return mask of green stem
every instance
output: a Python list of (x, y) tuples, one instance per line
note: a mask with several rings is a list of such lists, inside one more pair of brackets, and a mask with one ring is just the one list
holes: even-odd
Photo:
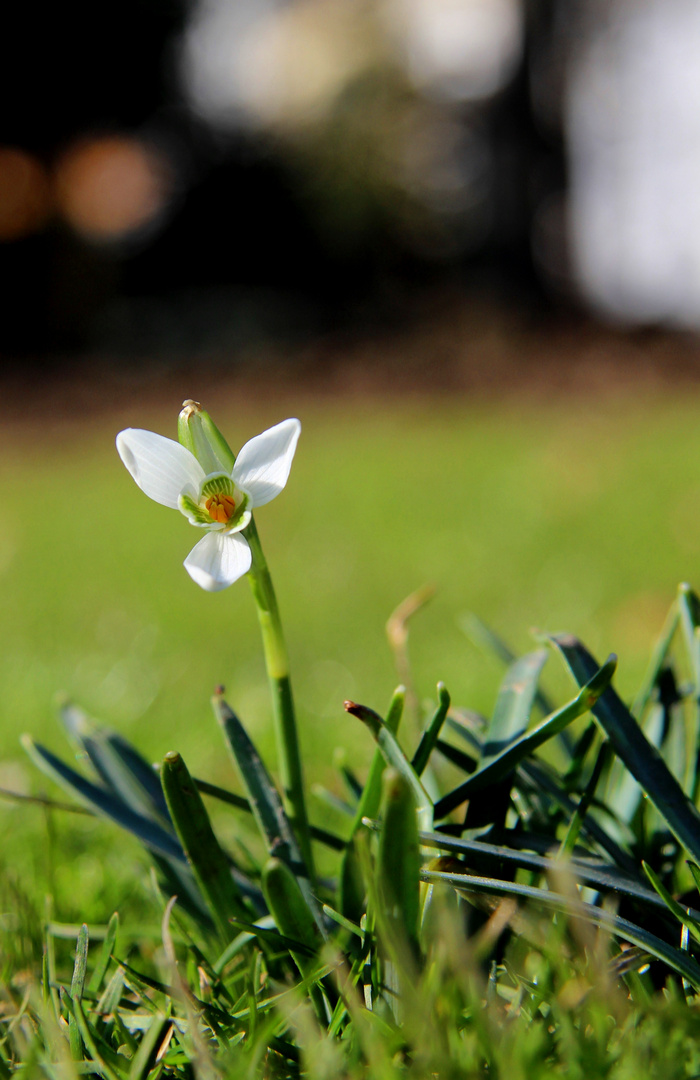
[(276, 598), (268, 566), (261, 545), (255, 523), (253, 519), (244, 532), (252, 552), (252, 563), (249, 575), (254, 598), (257, 606), (267, 672), (271, 688), (274, 722), (285, 810), (295, 831), (311, 880), (314, 876), (310, 830), (305, 801), (303, 775), (289, 671), (289, 662)]

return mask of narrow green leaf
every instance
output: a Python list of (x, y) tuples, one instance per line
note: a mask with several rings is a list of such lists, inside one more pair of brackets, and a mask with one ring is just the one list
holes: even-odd
[(510, 665), (516, 660), (516, 656), (504, 641), (486, 624), (473, 612), (464, 612), (458, 619), (458, 625), (474, 645), (480, 648), (485, 652), (492, 653), (504, 664)]
[(576, 741), (572, 750), (571, 760), (564, 774), (564, 779), (570, 788), (578, 787), (588, 753), (596, 738), (598, 727), (592, 719), (586, 726), (583, 732)]
[(298, 880), (287, 864), (281, 860), (273, 857), (268, 860), (263, 870), (261, 881), (263, 892), (269, 909), (274, 918), (280, 934), (291, 941), (301, 943), (304, 952), (296, 952), (290, 950), (301, 973), (306, 976), (310, 971), (309, 956), (316, 957), (323, 941), (316, 922), (312, 916), (305, 898), (301, 891)]
[(605, 740), (600, 747), (590, 779), (580, 799), (575, 812), (571, 819), (557, 857), (570, 859), (572, 853), (585, 819), (587, 813), (593, 799), (602, 774), (608, 764), (612, 754), (609, 742)]
[(686, 767), (684, 771), (684, 789), (696, 805), (700, 791), (700, 776), (698, 754), (698, 746), (700, 742), (700, 599), (687, 583), (679, 585), (678, 596), (679, 619), (691, 673), (692, 685), (684, 696), (688, 722), (687, 743), (688, 749)]
[[(621, 822), (630, 828), (644, 793), (639, 783), (630, 772), (621, 758), (616, 757), (610, 770), (605, 793), (605, 803), (610, 812)], [(645, 714), (640, 722), (644, 735), (650, 743), (659, 749), (662, 741), (665, 718), (665, 708), (657, 701), (645, 710)]]
[(416, 808), (412, 787), (404, 776), (392, 769), (385, 772), (382, 811), (382, 829), (380, 835), (377, 862), (377, 892), (387, 930), (398, 947), (408, 946), (415, 960), (419, 955), (418, 935), (419, 919), (419, 880), (420, 860)]
[(364, 912), (365, 906), (365, 882), (358, 859), (355, 842), (357, 830), (351, 837), (341, 861), (340, 871), (338, 881), (338, 906), (344, 917), (353, 922), (359, 922)]
[(99, 991), (106, 973), (115, 945), (119, 924), (119, 917), (117, 912), (114, 912), (110, 919), (97, 963), (94, 969), (88, 985), (88, 990), (96, 995)]
[(11, 802), (38, 805), (50, 809), (54, 809), (64, 813), (71, 813), (82, 815), (94, 816), (94, 811), (90, 808), (73, 803), (69, 803), (49, 798), (39, 795), (29, 795), (4, 788), (0, 788), (0, 799), (6, 799)]
[[(635, 719), (640, 721), (645, 711), (669, 651), (671, 643), (679, 623), (679, 597), (673, 603), (666, 618), (662, 631), (654, 647), (647, 671), (630, 711)], [(681, 585), (679, 592), (683, 589)]]
[[(248, 800), (244, 797), (198, 778), (192, 779), (201, 793), (233, 806), (249, 814), (254, 813)], [(344, 839), (322, 828), (311, 825), (310, 829), (312, 838), (334, 850), (344, 850), (346, 843)]]
[(457, 788), (441, 799), (435, 806), (435, 816), (439, 819), (477, 792), (505, 778), (519, 763), (547, 741), (559, 733), (574, 720), (590, 710), (609, 685), (617, 663), (616, 658), (611, 656), (603, 667), (597, 671), (574, 699), (548, 717), (533, 729), (511, 742), (497, 755), (488, 755), (485, 750), (482, 761), (487, 761)]
[(137, 837), (145, 846), (170, 858), (184, 861), (184, 855), (177, 839), (156, 823), (131, 810), (121, 799), (95, 784), (68, 766), (43, 746), (33, 741), (28, 734), (21, 737), (22, 745), (37, 767), (65, 790), (85, 803), (93, 810), (107, 817)]
[(644, 949), (650, 954), (665, 962), (670, 968), (687, 979), (696, 989), (700, 991), (700, 965), (690, 956), (628, 920), (621, 918), (593, 905), (582, 902), (572, 903), (568, 897), (547, 890), (496, 879), (423, 869), (421, 873), (421, 879), (432, 883), (443, 882), (464, 893), (481, 892), (515, 896), (566, 914), (570, 917), (584, 919), (602, 927), (618, 937)]
[(689, 860), (687, 860), (687, 865), (693, 877), (695, 885), (700, 893), (700, 868), (696, 864)]
[[(681, 845), (695, 861), (700, 862), (700, 814), (666, 766), (660, 754), (645, 737), (639, 726), (612, 687), (608, 687), (591, 710), (611, 743), (613, 748), (639, 783)], [(549, 639), (560, 651), (576, 680), (582, 685), (595, 673), (598, 664), (577, 639), (568, 635), (557, 635)]]
[(55, 945), (54, 938), (50, 931), (50, 924), (52, 920), (53, 908), (53, 897), (49, 893), (45, 900), (45, 916), (43, 928), (43, 962), (42, 967), (44, 979), (42, 990), (45, 1001), (50, 999), (54, 1020), (58, 1022), (60, 1014), (59, 994), (57, 988)]
[(161, 773), (164, 794), (173, 823), (196, 880), (222, 938), (225, 942), (231, 939), (230, 917), (250, 918), (248, 908), (233, 878), (227, 857), (221, 848), (214, 834), (204, 804), (184, 762), (178, 753), (172, 752), (165, 756)]
[(80, 709), (71, 702), (61, 704), (59, 713), (63, 726), (71, 737), (87, 754), (93, 766), (105, 785), (131, 809), (147, 818), (154, 818), (165, 827), (169, 824), (166, 806), (157, 772), (123, 736), (103, 725), (96, 724)]
[(275, 929), (252, 923), (246, 923), (241, 920), (231, 919), (232, 926), (246, 935), (251, 939), (257, 938), (279, 953), (299, 953), (309, 957), (316, 957), (319, 946), (318, 940), (314, 947), (310, 947), (303, 942), (286, 936)]
[(320, 929), (322, 923), (320, 906), (313, 893), (307, 867), (281, 798), (261, 758), (239, 719), (219, 693), (212, 700), (215, 714), (224, 732), (227, 744), (246, 790), (249, 802), (268, 850), (269, 854), (285, 861), (298, 880), (308, 908)]
[(249, 803), (269, 852), (284, 860), (293, 870), (297, 876), (308, 877), (300, 849), (284, 809), (281, 798), (261, 758), (239, 719), (221, 695), (217, 694), (212, 699), (214, 712), (224, 732), (227, 744), (246, 790)]
[(107, 1063), (98, 1050), (95, 1035), (91, 1028), (83, 1010), (80, 999), (72, 999), (74, 1014), (70, 1017), (75, 1020), (81, 1037), (94, 1063), (96, 1063), (106, 1080), (122, 1080), (119, 1076)]
[(487, 731), (482, 754), (482, 765), (501, 755), (506, 748), (525, 731), (528, 725), (537, 689), (537, 685), (541, 671), (547, 659), (547, 650), (538, 650), (515, 660), (508, 669), (500, 688), (491, 722)]
[[(87, 965), (88, 945), (89, 938), (87, 925), (83, 923), (78, 934), (74, 966), (71, 984), (70, 995), (74, 1003), (81, 1000), (84, 988)], [(71, 1056), (74, 1061), (80, 1061), (83, 1057), (83, 1047), (80, 1030), (75, 1018), (71, 1015), (69, 1019), (69, 1036)]]
[(432, 824), (433, 803), (401, 748), (393, 731), (374, 711), (365, 706), (346, 700), (344, 704), (345, 710), (362, 721), (372, 734), (386, 762), (395, 769), (406, 781), (413, 793), (419, 814), (425, 824)]
[[(472, 643), (486, 653), (492, 653), (504, 664), (510, 666), (518, 659), (515, 654), (499, 635), (498, 635), (474, 613), (466, 612), (458, 620), (458, 624)], [(553, 708), (548, 699), (541, 690), (537, 688), (535, 696), (535, 702), (544, 716), (552, 712)]]
[[(419, 832), (419, 841), (422, 846), (452, 852), (472, 859), (477, 868), (484, 863), (497, 867), (508, 864), (514, 867), (520, 867), (540, 873), (546, 873), (556, 867), (557, 846), (553, 844), (550, 855), (541, 855), (479, 840), (468, 840), (463, 838), (451, 837), (441, 833)], [(656, 893), (613, 865), (593, 862), (590, 857), (579, 858), (572, 854), (568, 861), (578, 881), (597, 890), (616, 894), (644, 904), (657, 910), (663, 910), (666, 906)], [(700, 919), (700, 910), (691, 909), (691, 915)]]
[[(339, 879), (338, 904), (343, 915), (354, 921), (360, 921), (364, 908), (365, 885), (353, 840), (361, 826), (364, 817), (377, 817), (382, 796), (382, 778), (385, 767), (385, 757), (379, 746), (374, 753), (366, 782), (356, 808), (350, 832), (347, 848), (342, 860)], [(392, 697), (385, 722), (387, 730), (397, 733), (404, 707), (406, 692), (404, 686), (398, 686)]]
[(453, 745), (439, 738), (436, 743), (436, 748), (441, 755), (468, 775), (472, 774), (477, 770), (478, 760)]
[[(570, 819), (575, 814), (577, 807), (564, 788), (558, 777), (547, 770), (540, 762), (533, 758), (522, 761), (517, 771), (522, 774), (529, 784), (533, 785), (540, 795), (563, 809)], [(633, 876), (637, 875), (638, 867), (636, 860), (607, 833), (595, 818), (588, 815), (582, 820), (581, 829), (621, 867)], [(630, 833), (630, 843), (633, 837)]]
[[(376, 817), (380, 806), (382, 791), (382, 777), (385, 766), (385, 757), (378, 748), (373, 757), (367, 780), (357, 807), (351, 831), (351, 835), (360, 827), (363, 816)], [(405, 690), (404, 686), (398, 686), (393, 695), (384, 724), (388, 730), (396, 734), (398, 730), (405, 702)]]
[(121, 998), (124, 982), (124, 973), (122, 967), (117, 967), (104, 990), (97, 1004), (97, 1012), (103, 1015), (116, 1012)]
[(344, 751), (341, 749), (337, 749), (334, 755), (334, 763), (340, 774), (345, 785), (353, 805), (356, 805), (362, 795), (363, 789), (363, 785), (353, 770), (344, 760)]
[(323, 910), (325, 914), (339, 925), (352, 934), (360, 938), (364, 937), (362, 929), (358, 924), (347, 918), (338, 911), (327, 904), (323, 904)]
[[(117, 963), (123, 971), (128, 981), (128, 985), (137, 989), (144, 987), (162, 994), (169, 998), (172, 989), (165, 983), (138, 971), (125, 961), (115, 957)], [(149, 997), (143, 996), (142, 1000), (142, 1004), (148, 1007), (151, 1011), (155, 1011), (156, 1007)]]
[(47, 1006), (50, 999), (50, 990), (49, 959), (45, 943), (42, 950), (42, 975), (41, 979), (42, 999), (44, 1006)]
[(441, 681), (437, 686), (438, 704), (422, 736), (411, 763), (416, 773), (420, 777), (425, 769), (436, 743), (451, 703), (450, 695)]
[(696, 687), (700, 681), (700, 656), (698, 649), (696, 633), (700, 625), (700, 600), (692, 588), (687, 583), (683, 583), (679, 586), (677, 600), (680, 623)]
[(333, 810), (350, 818), (354, 818), (356, 806), (351, 804), (343, 798), (319, 784), (313, 784), (311, 791), (314, 798)]
[[(264, 867), (261, 880), (263, 892), (270, 911), (283, 938), (302, 943), (303, 951), (290, 948), (290, 954), (302, 976), (313, 980), (319, 976), (320, 962), (319, 951), (323, 943), (318, 926), (301, 891), (299, 881), (285, 862), (276, 858), (270, 858)], [(321, 986), (314, 981), (309, 988), (310, 997), (320, 1023), (326, 1029), (331, 1014)]]
[(153, 1018), (143, 1035), (138, 1048), (132, 1059), (128, 1075), (128, 1080), (144, 1080), (150, 1069), (158, 1049), (158, 1046), (166, 1026), (169, 1022), (165, 1016), (157, 1014)]
[(654, 889), (661, 898), (668, 909), (675, 917), (692, 935), (696, 942), (700, 942), (700, 922), (691, 916), (689, 910), (676, 901), (666, 888), (661, 880), (651, 866), (643, 860), (642, 865), (645, 872)]

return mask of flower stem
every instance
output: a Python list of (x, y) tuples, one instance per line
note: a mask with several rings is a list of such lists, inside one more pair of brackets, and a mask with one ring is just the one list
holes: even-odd
[(263, 552), (255, 523), (253, 519), (244, 531), (253, 555), (249, 576), (254, 597), (257, 606), (266, 666), (272, 697), (274, 723), (285, 809), (296, 834), (310, 878), (314, 877), (313, 860), (309, 823), (306, 809), (303, 776), (290, 678), (288, 657), (276, 598), (268, 566)]

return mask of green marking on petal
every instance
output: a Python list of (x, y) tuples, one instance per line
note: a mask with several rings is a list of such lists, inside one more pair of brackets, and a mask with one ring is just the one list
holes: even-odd
[(231, 476), (224, 473), (210, 475), (206, 480), (202, 487), (201, 498), (206, 499), (216, 495), (234, 495), (234, 484)]
[(199, 525), (211, 525), (212, 519), (205, 509), (200, 506), (188, 494), (181, 494), (178, 499), (178, 506), (182, 513), (189, 519), (192, 524)]
[[(241, 496), (241, 501), (237, 505), (234, 513), (227, 523), (227, 530), (245, 527), (250, 519), (250, 512), (246, 511), (249, 501), (248, 495), (238, 492)], [(247, 512), (248, 519), (243, 526), (240, 524), (242, 519)]]

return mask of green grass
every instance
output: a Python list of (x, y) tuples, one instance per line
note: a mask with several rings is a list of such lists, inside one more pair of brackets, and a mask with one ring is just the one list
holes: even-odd
[[(335, 745), (362, 757), (362, 737), (342, 711), (342, 699), (354, 696), (382, 708), (396, 678), (383, 627), (392, 609), (408, 593), (430, 580), (438, 595), (413, 624), (412, 651), (419, 696), (432, 694), (438, 677), (445, 680), (455, 699), (488, 709), (499, 672), (474, 651), (457, 626), (459, 613), (471, 609), (523, 647), (530, 627), (575, 631), (601, 654), (615, 648), (624, 658), (618, 684), (633, 687), (679, 580), (697, 577), (700, 512), (700, 405), (668, 399), (482, 405), (400, 401), (386, 409), (360, 400), (346, 405), (295, 400), (237, 418), (231, 408), (213, 408), (219, 424), (235, 443), (288, 414), (299, 413), (304, 428), (288, 489), (257, 517), (277, 588), (290, 647), (302, 732), (311, 771), (323, 780)], [(132, 736), (154, 758), (177, 748), (200, 770), (219, 771), (220, 754), (207, 699), (217, 683), (225, 683), (229, 697), (267, 750), (268, 705), (254, 610), (245, 581), (218, 595), (204, 594), (190, 582), (180, 564), (197, 537), (184, 519), (144, 498), (114, 453), (113, 436), (128, 420), (121, 418), (86, 427), (7, 438), (0, 479), (0, 496), (6, 509), (0, 536), (3, 594), (0, 616), (0, 758), (22, 761), (16, 738), (25, 729), (56, 746), (52, 698), (64, 690), (94, 714)], [(135, 416), (132, 422), (173, 434), (179, 401), (170, 410)]]
[[(480, 403), (403, 399), (388, 409), (360, 399), (344, 404), (303, 399), (242, 411), (205, 401), (235, 445), (287, 415), (300, 415), (304, 430), (288, 489), (257, 516), (289, 639), (308, 776), (338, 788), (331, 760), (337, 746), (362, 775), (373, 749), (369, 731), (341, 707), (347, 697), (384, 710), (396, 678), (383, 624), (395, 605), (423, 582), (435, 583), (437, 596), (412, 624), (413, 677), (420, 698), (434, 694), (437, 679), (445, 680), (455, 703), (491, 712), (502, 670), (472, 646), (458, 626), (461, 613), (472, 610), (520, 649), (529, 647), (528, 627), (574, 631), (603, 660), (612, 649), (622, 656), (616, 686), (625, 699), (639, 686), (650, 649), (681, 579), (695, 580), (700, 516), (700, 406), (670, 397), (655, 399)], [(152, 760), (180, 750), (193, 773), (230, 788), (236, 784), (207, 698), (220, 682), (267, 760), (274, 761), (267, 695), (254, 609), (244, 581), (222, 594), (203, 594), (180, 566), (197, 536), (180, 516), (150, 502), (138, 491), (114, 453), (113, 434), (129, 422), (173, 435), (178, 403), (90, 425), (4, 432), (0, 495), (8, 511), (0, 528), (0, 564), (4, 601), (0, 615), (0, 786), (41, 790), (45, 783), (16, 747), (23, 730), (69, 758), (51, 704), (59, 689), (132, 740)], [(376, 1053), (373, 1076), (482, 1075), (484, 1069), (526, 1075), (633, 1076), (651, 1054), (659, 1076), (694, 1076), (695, 1010), (683, 1004), (679, 979), (670, 984), (665, 1007), (648, 978), (633, 977), (628, 998), (608, 999), (603, 969), (593, 970), (589, 953), (559, 955), (545, 917), (541, 943), (528, 954), (530, 930), (501, 956), (494, 985), (479, 982), (487, 969), (455, 967), (458, 949), (427, 927), (424, 977), (413, 1005), (419, 1006), (414, 1049), (357, 1027), (356, 1061), (358, 1078)], [(19, 1005), (22, 971), (37, 962), (44, 891), (51, 892), (58, 921), (104, 923), (117, 905), (125, 928), (122, 950), (134, 947), (140, 963), (158, 972), (159, 906), (136, 845), (102, 822), (25, 806), (0, 807), (9, 826), (1, 858), (0, 923), (11, 946), (3, 958), (7, 1016)], [(669, 865), (655, 839), (666, 796), (655, 765), (628, 744), (613, 712), (607, 719), (614, 745), (650, 795), (633, 820), (636, 840), (625, 856), (652, 860), (670, 892), (690, 883), (682, 850)], [(381, 922), (382, 873), (390, 884), (404, 871), (418, 893), (417, 869), (395, 858), (391, 837), (375, 849), (377, 934), (390, 951), (393, 929)], [(524, 818), (560, 842), (570, 821), (524, 784)], [(573, 696), (561, 664), (550, 658), (542, 682), (560, 702)], [(337, 1075), (341, 1065), (309, 1065), (310, 1028), (291, 1018), (313, 1077)], [(219, 811), (214, 824), (224, 846), (234, 850), (240, 815)], [(419, 853), (409, 805), (397, 806), (396, 832)], [(250, 997), (253, 973), (233, 972), (230, 993)], [(674, 713), (674, 729), (691, 723), (696, 691), (686, 686), (687, 717)], [(415, 944), (415, 905), (405, 901), (403, 933)], [(73, 943), (58, 937), (58, 962), (64, 982)], [(252, 1027), (238, 1067), (258, 1076), (246, 1055), (258, 1053)], [(337, 1043), (319, 1036), (318, 1055), (337, 1055)], [(332, 825), (327, 809), (312, 803), (312, 818)], [(663, 751), (671, 763), (681, 744), (675, 734)], [(514, 889), (543, 879), (523, 870)], [(471, 894), (463, 872), (454, 886)], [(589, 779), (571, 780), (579, 796)], [(438, 1046), (461, 1030), (463, 1041)], [(122, 1034), (108, 1034), (116, 1053)], [(187, 971), (196, 984), (193, 952)], [(363, 874), (375, 874), (365, 855)], [(18, 1044), (12, 1060), (25, 1060)]]

